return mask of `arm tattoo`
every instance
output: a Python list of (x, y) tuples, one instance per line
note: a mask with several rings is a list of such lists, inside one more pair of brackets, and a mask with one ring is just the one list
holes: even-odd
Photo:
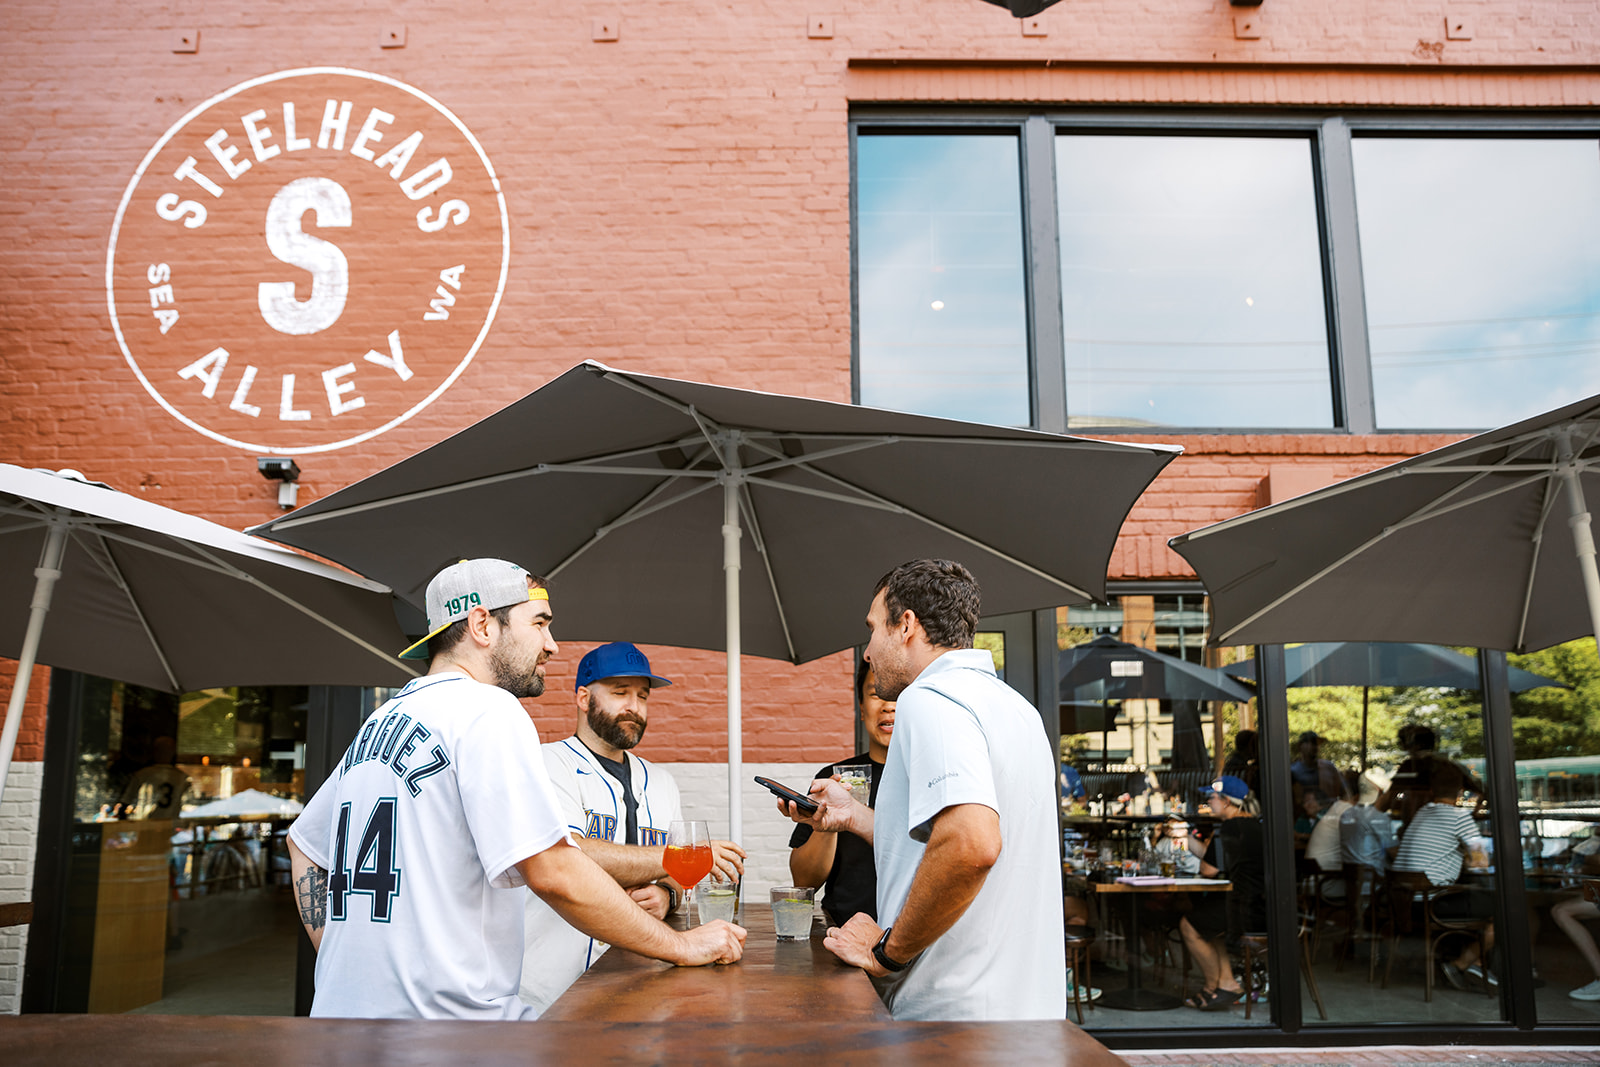
[(297, 907), (303, 922), (312, 930), (319, 930), (326, 924), (328, 872), (313, 865), (308, 868), (296, 882)]

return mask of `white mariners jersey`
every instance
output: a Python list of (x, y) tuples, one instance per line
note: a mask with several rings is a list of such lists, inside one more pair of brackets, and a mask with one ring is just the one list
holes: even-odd
[(311, 861), (328, 872), (327, 921), (316, 963), (314, 1016), (501, 1019), (526, 1019), (533, 1014), (518, 998), (525, 899), (532, 897), (514, 864), (568, 839), (567, 820), (538, 753), (538, 732), (518, 701), (505, 691), (452, 672), (417, 678), (369, 717), (339, 764), (290, 829), (291, 837)]
[[(625, 841), (626, 815), (622, 786), (575, 736), (541, 746), (552, 783), (561, 800), (570, 833), (623, 844), (665, 845), (671, 822), (681, 818), (680, 794), (675, 781), (665, 770), (631, 753), (626, 754), (631, 776), (640, 840)], [(521, 995), (537, 1014), (544, 1012), (609, 946), (570, 926), (539, 898), (530, 894), (526, 904), (526, 953), (523, 960)]]

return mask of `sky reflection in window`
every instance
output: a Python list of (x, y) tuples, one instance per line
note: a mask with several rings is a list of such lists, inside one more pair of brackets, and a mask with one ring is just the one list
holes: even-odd
[(995, 424), (1027, 426), (1031, 420), (1018, 144), (1013, 135), (863, 135), (857, 139), (858, 313), (860, 403), (867, 405)]
[(1594, 140), (1398, 139), (1367, 137), (1353, 140), (1359, 226), (1377, 419), (1380, 429), (1488, 429), (1600, 392), (1600, 153)]
[(1104, 425), (1199, 427), (1328, 428), (1334, 421), (1320, 244), (1310, 142), (1296, 138), (1065, 135), (1057, 137), (1057, 172), (1069, 426), (1076, 429)]

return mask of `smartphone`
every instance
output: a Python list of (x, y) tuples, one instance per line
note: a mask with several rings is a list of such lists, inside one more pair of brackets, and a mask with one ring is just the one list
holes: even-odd
[(755, 782), (765, 787), (775, 795), (782, 799), (795, 803), (803, 814), (810, 815), (815, 813), (820, 806), (807, 796), (781, 784), (761, 776), (754, 776)]

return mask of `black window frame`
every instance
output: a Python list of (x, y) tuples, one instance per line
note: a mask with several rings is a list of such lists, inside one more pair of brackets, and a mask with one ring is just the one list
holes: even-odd
[(1031, 423), (1033, 429), (1069, 433), (1056, 193), (1055, 144), (1060, 133), (1079, 132), (1188, 136), (1264, 136), (1308, 139), (1311, 148), (1328, 334), (1333, 425), (1328, 428), (1254, 426), (1093, 427), (1095, 436), (1123, 434), (1383, 434), (1479, 432), (1488, 427), (1377, 427), (1351, 143), (1355, 137), (1523, 139), (1564, 138), (1600, 140), (1600, 109), (1529, 110), (1510, 114), (1475, 109), (1456, 112), (1295, 108), (1245, 109), (1146, 107), (1027, 108), (978, 106), (928, 108), (876, 105), (853, 109), (849, 121), (852, 401), (860, 403), (860, 382), (857, 141), (862, 134), (1015, 133), (1020, 154)]

